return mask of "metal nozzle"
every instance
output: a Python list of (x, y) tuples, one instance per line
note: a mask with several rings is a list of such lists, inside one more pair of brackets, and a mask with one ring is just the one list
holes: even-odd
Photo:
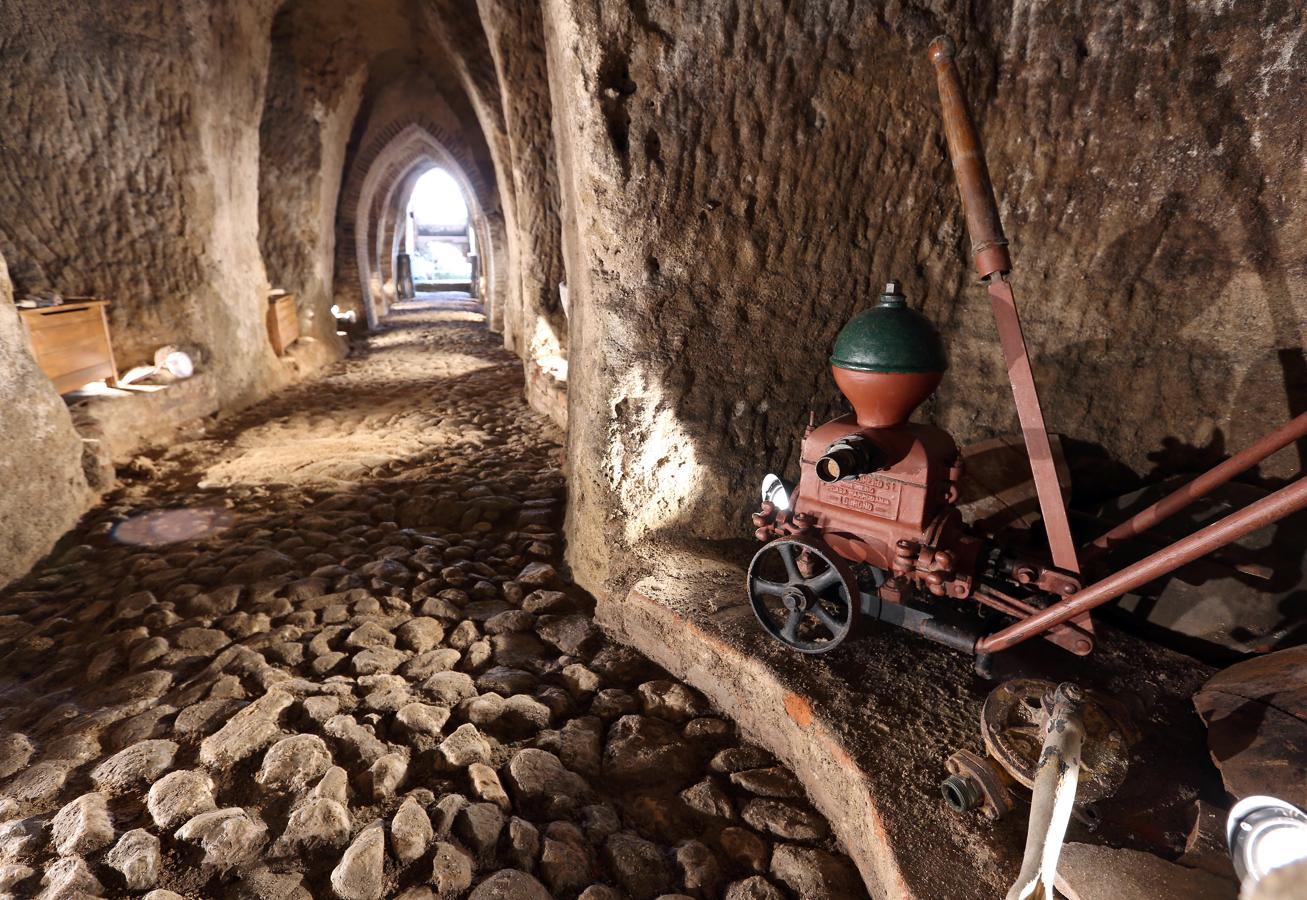
[(983, 798), (983, 794), (978, 785), (972, 780), (960, 775), (950, 775), (941, 785), (941, 794), (950, 808), (959, 813), (968, 811), (981, 805)]
[(849, 435), (834, 442), (827, 449), (825, 454), (817, 461), (815, 469), (819, 479), (826, 483), (853, 478), (876, 471), (884, 466), (885, 454), (875, 443), (859, 435)]

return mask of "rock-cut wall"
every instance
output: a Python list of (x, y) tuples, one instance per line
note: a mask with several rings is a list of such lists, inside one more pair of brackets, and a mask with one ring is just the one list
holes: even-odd
[[(689, 6), (656, 0), (620, 8), (593, 0), (545, 0), (545, 21), (563, 221), (576, 223), (564, 240), (571, 297), (570, 551), (580, 579), (597, 590), (620, 578), (625, 551), (657, 536), (745, 537), (758, 483), (768, 469), (797, 474), (797, 443), (809, 409), (824, 417), (841, 406), (824, 362), (837, 330), (892, 276), (943, 332), (953, 366), (936, 402), (922, 412), (966, 442), (1015, 429), (1015, 417), (987, 301), (972, 279), (956, 190), (944, 151), (927, 42), (939, 32), (956, 38), (965, 85), (977, 111), (1015, 260), (1014, 278), (1051, 428), (1100, 447), (1142, 475), (1183, 468), (1235, 449), (1307, 403), (1303, 348), (1307, 291), (1307, 222), (1292, 213), (1307, 202), (1301, 123), (1307, 110), (1307, 35), (1293, 3), (984, 4), (727, 2)], [(1265, 469), (1280, 474), (1297, 463), (1289, 452)]]
[(0, 243), (18, 293), (44, 288), (111, 299), (110, 322), (122, 367), (150, 360), (155, 349), (166, 342), (201, 346), (227, 393), (253, 395), (275, 381), (274, 361), (264, 336), (261, 308), (266, 281), (256, 237), (259, 129), (272, 3), (114, 3), (99, 1), (55, 6), (30, 0), (12, 0), (5, 5), (6, 37), (0, 50), (6, 140), (0, 146)]
[(25, 570), (48, 550), (52, 537), (62, 533), (80, 515), (91, 495), (83, 469), (82, 446), (67, 408), (31, 357), (17, 312), (12, 304), (12, 291), (4, 258), (0, 255), (0, 394), (0, 486), (0, 584)]
[[(197, 359), (199, 378), (164, 402), (168, 414), (153, 416), (143, 395), (124, 402), (129, 414), (103, 405), (92, 415), (116, 435), (146, 418), (169, 422), (251, 403), (294, 378), (296, 367), (273, 356), (265, 323), (268, 278), (262, 255), (266, 249), (280, 279), (309, 298), (300, 309), (310, 340), (299, 349), (300, 371), (340, 353), (329, 309), (332, 221), (344, 146), (358, 100), (358, 79), (348, 70), (336, 74), (343, 84), (320, 84), (325, 97), (307, 97), (288, 41), (281, 47), (268, 117), (264, 114), (275, 0), (224, 3), (91, 0), (76, 4), (7, 0), (0, 37), (0, 113), (7, 125), (0, 146), (0, 249), (17, 295), (46, 290), (108, 299), (110, 325), (119, 371), (150, 361), (160, 345), (182, 345)], [(19, 574), (73, 522), (90, 496), (80, 473), (82, 444), (47, 381), (34, 366), (17, 319), (6, 299), (0, 312), (0, 340), (6, 348), (0, 433), (5, 435), (4, 476), (0, 483), (0, 584)], [(295, 214), (317, 225), (306, 234), (287, 222)], [(39, 486), (41, 501), (33, 513), (29, 494)], [(303, 127), (290, 132), (277, 126), (294, 122)], [(39, 440), (39, 453), (24, 442)]]
[[(109, 318), (120, 370), (149, 360), (162, 344), (181, 344), (193, 350), (214, 390), (233, 406), (246, 402), (285, 382), (267, 342), (263, 311), (266, 282), (256, 235), (259, 126), (272, 2), (237, 3), (162, 2), (55, 4), (9, 0), (0, 45), (0, 113), (7, 124), (0, 145), (0, 248), (17, 294), (41, 290), (111, 299)], [(6, 476), (0, 486), (0, 513), (6, 549), (0, 561), (0, 583), (16, 575), (71, 524), (88, 498), (80, 472), (81, 444), (43, 376), (32, 366), (24, 338), (6, 298), (0, 320), (7, 361), (0, 415)], [(42, 495), (34, 513), (29, 494), (39, 485)], [(38, 440), (39, 451), (24, 453), (25, 442)]]
[(336, 322), (331, 314), (335, 241), (334, 220), (350, 130), (361, 103), (367, 68), (362, 52), (351, 45), (342, 46), (321, 39), (331, 25), (311, 18), (320, 9), (300, 1), (284, 4), (273, 23), (264, 106), (260, 127), (259, 204), (259, 242), (270, 285), (296, 293), (302, 331), (324, 345), (337, 349)]
[[(331, 305), (363, 311), (363, 280), (393, 283), (392, 252), (405, 182), (417, 160), (378, 185), (360, 246), (351, 230), (374, 136), (409, 122), (432, 130), (473, 199), (490, 290), (491, 322), (502, 323), (506, 297), (522, 295), (511, 244), (517, 237), (511, 209), (500, 208), (497, 190), (508, 146), (494, 66), (473, 0), (416, 5), (403, 0), (239, 0), (215, 4), (199, 0), (59, 3), (5, 0), (0, 31), (0, 113), (7, 125), (0, 143), (0, 250), (18, 296), (42, 290), (111, 300), (109, 319), (120, 371), (148, 361), (162, 344), (182, 345), (197, 360), (199, 377), (153, 406), (142, 396), (78, 412), (78, 421), (125, 454), (189, 418), (248, 405), (343, 352)], [(0, 317), (5, 373), (0, 434), (27, 436), (7, 441), (0, 492), (0, 584), (21, 573), (84, 510), (90, 491), (79, 474), (82, 443), (31, 359), (17, 318), (8, 304)], [(297, 294), (302, 339), (286, 359), (274, 357), (265, 327), (268, 288), (283, 287)], [(45, 494), (40, 515), (24, 511), (37, 485)], [(10, 471), (23, 471), (26, 483), (11, 490)], [(557, 244), (545, 281), (557, 278)]]
[(564, 280), (558, 201), (558, 190), (551, 123), (551, 108), (539, 4), (479, 0), (480, 15), (487, 31), (490, 52), (496, 63), (509, 138), (516, 205), (518, 268), (521, 286), (520, 333), (508, 337), (530, 367), (539, 358), (565, 356), (567, 325), (559, 294), (559, 283)]

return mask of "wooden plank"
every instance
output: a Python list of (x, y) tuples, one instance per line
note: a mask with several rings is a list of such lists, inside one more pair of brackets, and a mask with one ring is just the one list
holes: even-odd
[(97, 300), (21, 311), (21, 317), (28, 333), (34, 356), (38, 365), (61, 393), (79, 388), (88, 383), (103, 378), (110, 384), (116, 384), (117, 374), (108, 327), (106, 312), (108, 301)]
[(44, 347), (51, 347), (85, 341), (89, 341), (98, 345), (103, 343), (103, 326), (97, 314), (94, 318), (84, 317), (62, 320), (57, 325), (40, 327), (31, 329), (34, 344)]
[(284, 334), (288, 336), (293, 335), (298, 336), (298, 319), (296, 310), (293, 304), (278, 304), (278, 318), (279, 326)]
[(102, 379), (108, 380), (112, 376), (112, 372), (107, 362), (102, 360), (93, 366), (64, 373), (58, 376), (50, 376), (59, 394), (64, 394), (78, 389), (92, 382)]
[(109, 305), (110, 301), (106, 300), (75, 298), (67, 298), (64, 303), (53, 306), (26, 308), (19, 308), (20, 315), (29, 316), (47, 316), (60, 313), (96, 307), (104, 307)]
[(100, 319), (103, 332), (105, 353), (107, 358), (109, 373), (106, 377), (106, 383), (110, 386), (118, 386), (118, 374), (115, 355), (113, 350), (107, 310), (108, 302), (99, 305)]
[(270, 298), (267, 314), (267, 327), (270, 341), (276, 354), (281, 357), (287, 349), (299, 336), (299, 323), (295, 295), (288, 294)]
[(102, 344), (98, 342), (82, 342), (78, 343), (60, 344), (42, 350), (38, 362), (45, 371), (60, 374), (95, 365), (107, 363)]

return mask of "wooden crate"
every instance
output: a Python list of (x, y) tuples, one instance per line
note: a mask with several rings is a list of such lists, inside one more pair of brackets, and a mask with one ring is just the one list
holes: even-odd
[(300, 335), (296, 298), (292, 293), (268, 298), (267, 327), (271, 343), (276, 354), (282, 356), (288, 347), (296, 341)]
[(102, 378), (110, 385), (116, 384), (118, 375), (109, 332), (106, 311), (108, 300), (73, 300), (58, 306), (20, 310), (20, 315), (28, 333), (36, 362), (62, 395)]

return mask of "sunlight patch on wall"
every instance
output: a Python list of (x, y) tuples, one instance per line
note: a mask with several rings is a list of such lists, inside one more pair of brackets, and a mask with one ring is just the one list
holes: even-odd
[(612, 488), (621, 498), (620, 508), (631, 511), (625, 522), (625, 539), (633, 543), (660, 529), (678, 523), (687, 504), (692, 505), (704, 483), (691, 438), (678, 420), (673, 410), (664, 406), (658, 393), (647, 390), (640, 394), (627, 394), (616, 404), (614, 433), (608, 469), (614, 480)]

